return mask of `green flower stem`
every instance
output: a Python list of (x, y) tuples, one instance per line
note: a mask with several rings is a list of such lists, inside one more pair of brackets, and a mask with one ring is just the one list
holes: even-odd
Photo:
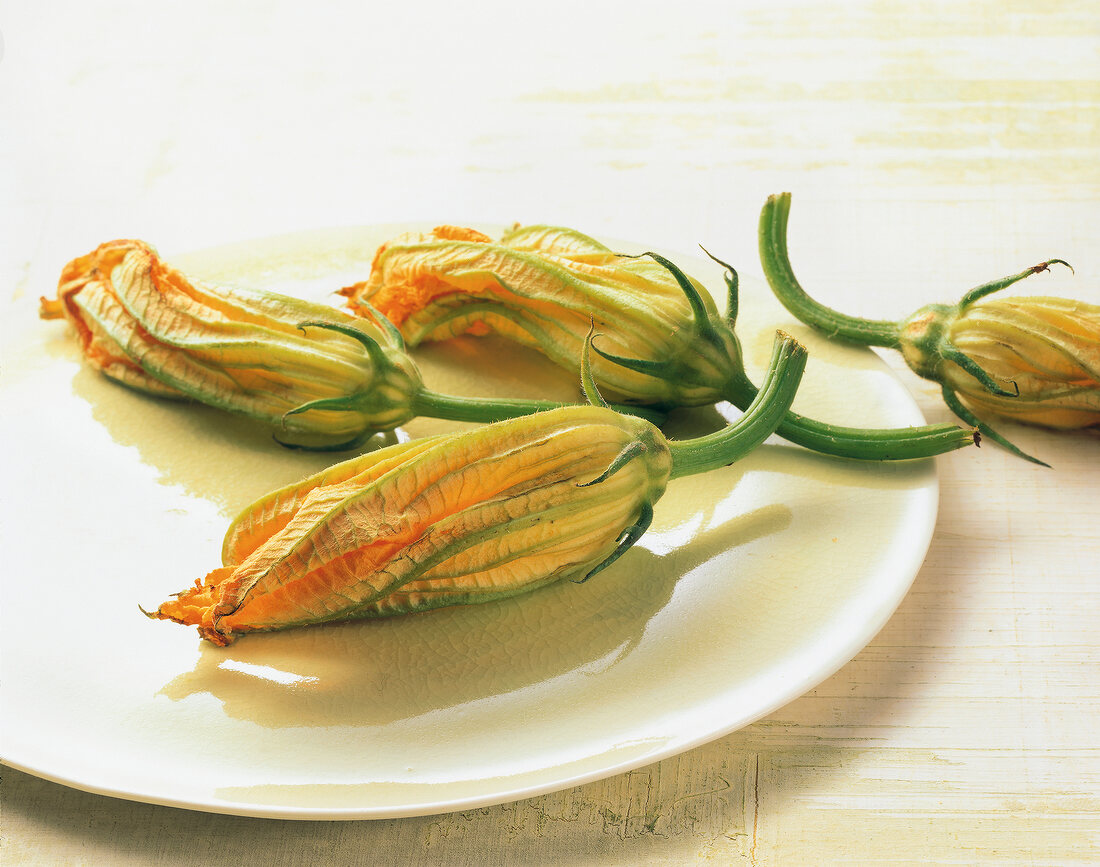
[[(789, 192), (769, 197), (761, 213), (759, 232), (760, 257), (765, 275), (774, 293), (787, 309), (800, 320), (831, 337), (865, 345), (899, 348), (902, 323), (851, 317), (820, 304), (809, 297), (799, 283), (790, 264), (787, 247), (787, 228), (791, 198)], [(951, 424), (895, 429), (867, 429), (846, 427), (824, 423), (790, 412), (776, 432), (790, 441), (814, 450), (838, 456), (868, 460), (900, 460), (930, 457), (977, 443), (975, 432)], [(757, 388), (742, 374), (731, 381), (727, 398), (741, 409), (756, 397)]]
[(784, 306), (801, 321), (823, 332), (831, 338), (837, 338), (861, 344), (897, 348), (899, 344), (899, 322), (863, 319), (846, 315), (820, 304), (809, 297), (799, 283), (790, 264), (787, 247), (787, 228), (791, 197), (789, 192), (769, 197), (761, 213), (759, 228), (759, 246), (762, 268), (774, 293)]
[[(787, 440), (815, 451), (840, 457), (868, 460), (907, 460), (931, 457), (978, 443), (975, 432), (949, 423), (919, 427), (866, 429), (841, 426), (818, 421), (793, 412), (787, 412), (775, 432)], [(761, 391), (743, 376), (735, 380), (726, 398), (739, 408), (748, 407)]]
[[(412, 403), (416, 415), (464, 422), (489, 423), (523, 416), (568, 405), (563, 402), (525, 399), (485, 398), (471, 398), (443, 394), (426, 389), (420, 389)], [(658, 410), (642, 407), (613, 405), (612, 408), (623, 413), (638, 416), (659, 425), (665, 420), (666, 414)]]
[(806, 349), (793, 338), (780, 332), (776, 338), (767, 375), (755, 398), (737, 421), (720, 431), (687, 441), (669, 441), (672, 463), (671, 478), (706, 472), (730, 464), (746, 455), (766, 440), (783, 420), (795, 396), (806, 365)]

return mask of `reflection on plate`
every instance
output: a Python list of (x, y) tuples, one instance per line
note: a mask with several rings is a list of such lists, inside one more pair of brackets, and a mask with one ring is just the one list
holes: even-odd
[[(4, 434), (8, 481), (1, 514), (8, 556), (3, 585), (3, 761), (78, 788), (144, 801), (233, 814), (324, 819), (407, 816), (504, 802), (608, 776), (675, 754), (735, 730), (802, 694), (849, 660), (880, 628), (903, 597), (923, 560), (936, 516), (937, 486), (933, 463), (869, 465), (821, 457), (775, 439), (735, 466), (671, 483), (646, 537), (611, 568), (585, 584), (562, 583), (524, 597), (401, 618), (248, 636), (226, 649), (206, 645), (192, 631), (139, 614), (216, 566), (227, 521), (257, 495), (324, 467), (332, 457), (283, 450), (250, 424), (207, 408), (150, 399), (123, 389), (82, 366), (62, 324), (38, 322), (33, 302), (20, 298), (6, 310), (2, 394), (9, 420)], [(762, 286), (745, 281), (738, 329), (751, 373), (760, 376), (778, 324), (808, 343), (812, 359), (796, 409), (836, 423), (897, 426), (923, 423), (916, 406), (887, 368), (871, 352), (828, 345), (789, 320)], [(194, 277), (275, 289), (317, 299), (366, 275), (375, 246), (402, 226), (299, 234), (169, 259)], [(466, 339), (416, 350), (428, 386), (444, 392), (576, 398), (576, 379), (538, 357), (495, 340)], [(670, 421), (673, 436), (722, 424), (722, 407), (681, 413)], [(723, 287), (717, 265), (691, 257), (673, 256), (710, 287)], [(420, 419), (396, 435), (421, 436), (456, 425)]]

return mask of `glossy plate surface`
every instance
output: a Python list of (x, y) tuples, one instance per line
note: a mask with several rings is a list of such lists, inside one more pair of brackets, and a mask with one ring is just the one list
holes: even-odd
[[(347, 819), (430, 814), (528, 797), (623, 772), (702, 744), (766, 715), (819, 683), (855, 655), (885, 623), (908, 589), (927, 551), (938, 505), (933, 461), (878, 466), (825, 458), (774, 439), (733, 467), (671, 483), (648, 534), (616, 564), (586, 584), (563, 583), (520, 598), (378, 622), (352, 623), (245, 637), (226, 649), (207, 645), (190, 629), (140, 615), (219, 564), (221, 538), (231, 516), (264, 492), (324, 467), (333, 457), (281, 450), (263, 430), (209, 408), (152, 400), (116, 385), (83, 366), (65, 324), (37, 320), (37, 298), (10, 301), (3, 326), (4, 494), (0, 508), (6, 556), (2, 587), (2, 760), (11, 765), (73, 787), (143, 801), (232, 814), (305, 819)], [(924, 421), (904, 387), (872, 352), (828, 345), (788, 318), (763, 285), (743, 281), (739, 329), (750, 373), (758, 378), (778, 325), (807, 342), (812, 360), (795, 408), (821, 419), (845, 424), (903, 426)], [(168, 258), (191, 276), (328, 300), (332, 291), (366, 276), (374, 248), (404, 225), (314, 232)], [(448, 393), (576, 398), (575, 377), (498, 341), (469, 338), (416, 350), (428, 387)], [(683, 435), (719, 425), (718, 412), (697, 410), (674, 417), (669, 433)], [(719, 269), (708, 261), (670, 254), (717, 294), (725, 293)], [(456, 427), (452, 423), (417, 419), (398, 436), (419, 436)]]

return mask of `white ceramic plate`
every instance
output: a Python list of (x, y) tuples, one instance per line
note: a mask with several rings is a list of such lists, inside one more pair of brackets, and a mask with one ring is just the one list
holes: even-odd
[[(148, 399), (111, 383), (81, 364), (65, 324), (37, 320), (36, 299), (22, 298), (5, 310), (1, 395), (4, 407), (2, 759), (12, 766), (78, 788), (142, 801), (233, 814), (304, 819), (348, 819), (429, 814), (513, 800), (613, 775), (692, 748), (758, 719), (810, 689), (848, 661), (880, 629), (906, 592), (926, 553), (938, 503), (933, 462), (878, 466), (828, 459), (774, 440), (734, 467), (672, 482), (646, 537), (614, 566), (583, 585), (568, 583), (502, 602), (393, 619), (245, 637), (227, 649), (207, 645), (190, 629), (140, 615), (219, 564), (220, 540), (230, 517), (260, 494), (318, 469), (332, 458), (283, 450), (250, 424), (210, 409)], [(759, 376), (778, 324), (805, 340), (812, 354), (797, 409), (828, 421), (901, 427), (924, 421), (907, 392), (875, 354), (828, 345), (788, 319), (760, 284), (743, 285), (739, 327), (750, 371)], [(376, 227), (299, 235), (170, 258), (190, 275), (326, 299), (331, 290), (366, 276), (375, 246), (400, 227)], [(576, 380), (529, 353), (471, 338), (418, 351), (429, 387), (454, 393), (573, 396)], [(716, 265), (682, 255), (678, 260), (713, 289), (724, 290)], [(419, 436), (452, 426), (426, 419), (410, 424), (404, 435)], [(713, 411), (681, 417), (680, 430), (716, 422)]]

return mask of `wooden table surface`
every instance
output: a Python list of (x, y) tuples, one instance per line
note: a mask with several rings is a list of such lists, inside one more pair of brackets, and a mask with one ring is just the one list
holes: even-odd
[[(408, 220), (473, 223), (549, 222), (686, 251), (702, 243), (757, 278), (756, 219), (768, 193), (792, 191), (791, 252), (800, 278), (819, 297), (849, 312), (889, 319), (1054, 256), (1075, 266), (1033, 278), (1020, 293), (1073, 296), (1100, 304), (1100, 14), (1085, 0), (974, 0), (694, 3), (419, 4), (293, 3), (11, 3), (2, 14), (0, 284), (11, 295), (49, 293), (62, 263), (109, 237), (145, 237), (167, 253), (299, 229)], [(1004, 426), (1006, 434), (1053, 465), (1044, 470), (989, 445), (940, 458), (941, 502), (936, 537), (911, 591), (881, 633), (839, 673), (764, 720), (692, 751), (620, 776), (528, 800), (439, 816), (344, 823), (282, 821), (203, 814), (87, 794), (4, 768), (1, 855), (5, 864), (549, 864), (1094, 863), (1100, 855), (1100, 587), (1100, 437)], [(931, 422), (950, 418), (932, 387), (891, 359)]]

